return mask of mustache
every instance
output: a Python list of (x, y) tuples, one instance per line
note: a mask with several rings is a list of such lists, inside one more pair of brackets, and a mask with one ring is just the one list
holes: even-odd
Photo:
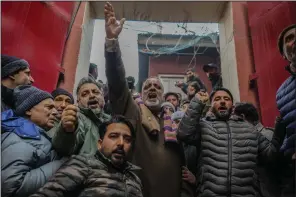
[(126, 155), (125, 150), (124, 152), (123, 148), (117, 148), (113, 151), (111, 152), (114, 153), (120, 154), (124, 156)]
[(89, 105), (96, 104), (100, 102), (96, 99), (91, 99), (86, 103)]

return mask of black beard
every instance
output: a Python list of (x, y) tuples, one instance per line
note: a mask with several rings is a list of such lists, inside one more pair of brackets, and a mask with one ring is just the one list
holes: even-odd
[(231, 114), (232, 109), (228, 109), (227, 111), (223, 112), (222, 113), (217, 110), (216, 111), (214, 108), (213, 113), (216, 117), (217, 119), (222, 120), (228, 120)]

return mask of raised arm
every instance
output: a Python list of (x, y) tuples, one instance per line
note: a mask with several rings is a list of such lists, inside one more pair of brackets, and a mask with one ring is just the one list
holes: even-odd
[(185, 114), (180, 123), (177, 134), (178, 139), (185, 142), (185, 143), (193, 145), (197, 145), (199, 143), (197, 143), (200, 139), (200, 132), (198, 132), (199, 124), (201, 116), (202, 118), (202, 113), (205, 106), (205, 103), (208, 101), (209, 97), (207, 93), (205, 92), (198, 92), (195, 96), (191, 101), (189, 105), (188, 109)]
[(260, 133), (259, 136), (259, 146), (258, 144), (259, 157), (260, 161), (261, 161), (268, 164), (268, 162), (274, 162), (278, 156), (279, 155), (279, 151), (284, 139), (286, 132), (286, 126), (283, 122), (281, 118), (277, 118), (275, 126), (274, 133), (271, 140), (267, 139), (264, 135)]
[(109, 97), (113, 113), (123, 115), (129, 119), (135, 120), (139, 120), (139, 110), (130, 93), (128, 87), (125, 77), (125, 70), (121, 56), (121, 53), (118, 40), (118, 37), (122, 29), (125, 19), (121, 19), (120, 23), (116, 20), (113, 7), (110, 3), (106, 3), (105, 8), (105, 23), (106, 37), (105, 50), (106, 70), (106, 74), (109, 90)]

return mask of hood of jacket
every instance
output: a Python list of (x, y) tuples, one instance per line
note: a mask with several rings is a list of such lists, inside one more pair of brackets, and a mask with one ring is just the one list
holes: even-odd
[(19, 117), (15, 115), (11, 109), (1, 113), (1, 131), (2, 133), (7, 132), (12, 132), (19, 136), (19, 137), (24, 138), (35, 139), (39, 140), (41, 139), (41, 135), (40, 132), (41, 128), (29, 120), (22, 117)]

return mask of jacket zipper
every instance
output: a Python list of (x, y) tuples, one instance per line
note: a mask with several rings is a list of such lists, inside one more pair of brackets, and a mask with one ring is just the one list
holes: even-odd
[(231, 132), (228, 122), (226, 122), (227, 126), (228, 134), (228, 195), (226, 196), (231, 197), (231, 183), (232, 167), (232, 139)]
[(128, 197), (127, 189), (126, 176), (125, 171), (122, 173), (124, 173), (123, 176), (123, 180), (125, 187), (125, 197)]

